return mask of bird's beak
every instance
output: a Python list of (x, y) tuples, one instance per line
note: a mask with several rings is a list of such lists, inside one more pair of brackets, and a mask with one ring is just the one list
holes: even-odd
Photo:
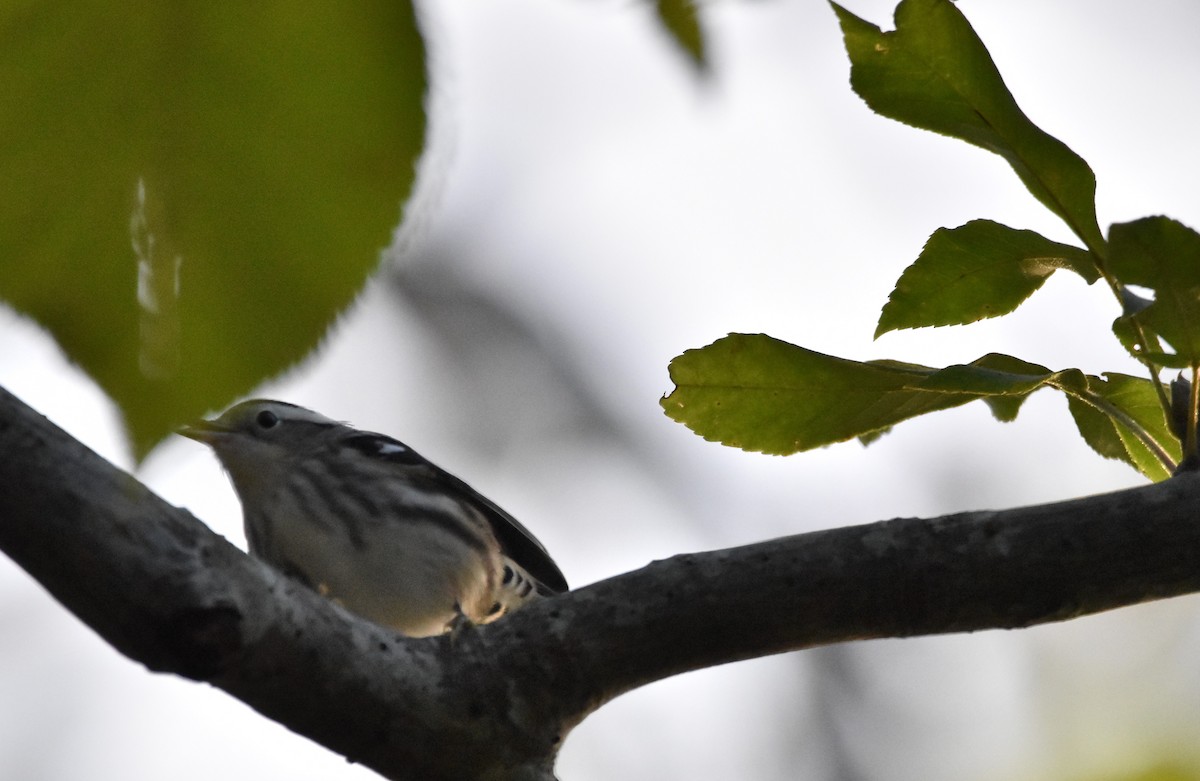
[(181, 435), (199, 442), (210, 445), (224, 434), (228, 433), (228, 430), (212, 421), (200, 420), (180, 427), (175, 431)]

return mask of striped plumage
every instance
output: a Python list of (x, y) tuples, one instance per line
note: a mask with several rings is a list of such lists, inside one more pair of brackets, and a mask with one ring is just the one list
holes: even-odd
[(537, 597), (568, 590), (565, 579), (542, 545), (517, 521), (459, 479), (430, 463), (398, 440), (353, 428), (296, 405), (270, 400), (250, 400), (234, 406), (214, 420), (186, 426), (180, 433), (211, 446), (230, 476), (242, 505), (249, 551), (365, 617), (414, 637), (438, 634), (462, 620), (485, 624)]

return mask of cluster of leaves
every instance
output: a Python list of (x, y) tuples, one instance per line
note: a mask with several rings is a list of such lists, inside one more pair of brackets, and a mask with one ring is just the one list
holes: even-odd
[[(1090, 283), (1102, 280), (1122, 307), (1112, 330), (1133, 359), (1142, 365), (1144, 376), (1109, 373), (1097, 377), (1075, 369), (1053, 370), (1006, 355), (989, 354), (971, 363), (938, 369), (893, 361), (857, 362), (824, 355), (762, 335), (733, 335), (676, 357), (669, 366), (676, 389), (661, 401), (668, 415), (708, 439), (753, 451), (788, 454), (857, 437), (867, 440), (903, 420), (981, 399), (1000, 421), (1013, 420), (1026, 397), (1045, 386), (1062, 392), (1083, 439), (1103, 457), (1121, 459), (1153, 480), (1173, 474), (1185, 455), (1196, 460), (1197, 374), (1200, 363), (1200, 234), (1174, 220), (1156, 216), (1110, 226), (1107, 241), (1099, 229), (1095, 208), (1095, 176), (1084, 159), (1028, 119), (1010, 94), (988, 52), (964, 16), (950, 0), (903, 0), (895, 11), (895, 30), (887, 33), (833, 3), (850, 59), (852, 88), (877, 114), (966, 141), (1002, 156), (1034, 197), (1065, 222), (1082, 246), (1057, 243), (1035, 233), (982, 219), (933, 233), (917, 260), (903, 272), (880, 316), (876, 336), (897, 329), (963, 324), (1011, 313), (1059, 269), (1076, 273)], [(1163, 368), (1187, 369), (1189, 376), (1168, 387), (1160, 378)], [(1151, 290), (1152, 300), (1131, 292), (1130, 285)]]
[[(0, 297), (47, 328), (67, 355), (97, 381), (122, 409), (139, 458), (177, 424), (228, 401), (307, 355), (375, 268), (413, 182), (413, 165), (424, 144), (424, 47), (409, 3), (376, 3), (372, 9), (297, 11), (287, 4), (193, 8), (186, 14), (139, 1), (135, 14), (92, 1), (70, 11), (16, 7), (0, 12), (0, 95), (7, 110), (0, 121), (0, 172), (14, 196), (0, 204)], [(985, 220), (935, 232), (884, 308), (876, 331), (966, 323), (1011, 312), (1059, 268), (1105, 283), (1124, 307), (1113, 331), (1145, 371), (1145, 377), (1051, 369), (997, 354), (944, 370), (885, 361), (861, 363), (824, 356), (759, 335), (736, 335), (678, 357), (670, 368), (678, 388), (663, 402), (669, 414), (706, 437), (753, 450), (788, 453), (876, 433), (912, 416), (983, 398), (1001, 420), (1013, 419), (1025, 397), (1042, 386), (1062, 390), (1083, 436), (1102, 455), (1126, 460), (1151, 478), (1164, 478), (1195, 445), (1196, 383), (1167, 389), (1159, 370), (1200, 366), (1200, 234), (1161, 216), (1111, 226), (1106, 241), (1095, 218), (1095, 178), (1084, 160), (1024, 117), (971, 26), (948, 0), (904, 0), (896, 11), (896, 31), (886, 33), (835, 5), (852, 63), (852, 85), (874, 110), (888, 117), (968, 141), (1003, 156), (1035, 197), (1068, 224), (1082, 246), (1072, 246)], [(654, 0), (657, 21), (702, 73), (708, 67), (694, 0)], [(1129, 284), (1153, 290), (1152, 301), (1129, 292)]]

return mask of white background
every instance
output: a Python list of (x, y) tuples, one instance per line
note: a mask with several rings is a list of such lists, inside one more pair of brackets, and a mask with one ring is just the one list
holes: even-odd
[[(832, 10), (816, 0), (715, 2), (703, 6), (713, 77), (700, 80), (639, 2), (600, 0), (440, 0), (423, 4), (433, 63), (434, 140), (397, 257), (404, 287), (376, 282), (310, 362), (258, 391), (398, 436), (494, 498), (539, 534), (576, 587), (671, 555), (849, 523), (1050, 501), (1138, 484), (1136, 473), (1091, 454), (1074, 433), (1062, 399), (1043, 391), (1029, 400), (1016, 423), (1001, 426), (978, 404), (904, 424), (868, 450), (853, 442), (783, 459), (748, 454), (707, 443), (660, 414), (669, 359), (732, 331), (763, 332), (824, 352), (860, 359), (888, 357), (942, 366), (999, 350), (1055, 368), (1132, 371), (1107, 331), (1118, 310), (1106, 291), (1059, 273), (1014, 317), (965, 327), (870, 337), (891, 285), (934, 229), (982, 217), (1072, 240), (998, 157), (877, 117), (848, 88), (848, 65)], [(605, 707), (569, 736), (558, 765), (564, 779), (1003, 779), (1112, 777), (1166, 763), (1200, 763), (1200, 601), (1190, 597), (1028, 631), (865, 643), (791, 654), (687, 675), (641, 689)], [(6, 559), (0, 558), (0, 777), (18, 779), (367, 779), (375, 776), (264, 720), (219, 690), (147, 671), (112, 651)], [(1082, 154), (1097, 172), (1101, 225), (1162, 212), (1199, 227), (1194, 138), (1200, 6), (1185, 1), (965, 0), (961, 3), (1027, 115)], [(32, 324), (0, 309), (0, 383), (116, 463), (132, 470), (113, 409)], [(239, 506), (209, 453), (179, 439), (162, 445), (136, 474), (169, 500), (188, 509), (241, 545)], [(847, 0), (852, 12), (890, 28), (889, 2)]]

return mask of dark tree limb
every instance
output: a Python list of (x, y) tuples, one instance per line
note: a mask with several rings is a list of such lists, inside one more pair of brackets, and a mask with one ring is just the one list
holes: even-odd
[(928, 519), (901, 519), (799, 535), (727, 550), (681, 555), (531, 606), (498, 622), (450, 638), (407, 639), (357, 618), (239, 551), (185, 511), (171, 507), (0, 388), (0, 548), (119, 651), (155, 670), (210, 682), (299, 733), (392, 779), (549, 779), (556, 750), (569, 730), (601, 704), (640, 685), (692, 669), (840, 641), (1029, 626), (1200, 590), (1200, 476), (1189, 474), (1160, 484), (1056, 504)]

